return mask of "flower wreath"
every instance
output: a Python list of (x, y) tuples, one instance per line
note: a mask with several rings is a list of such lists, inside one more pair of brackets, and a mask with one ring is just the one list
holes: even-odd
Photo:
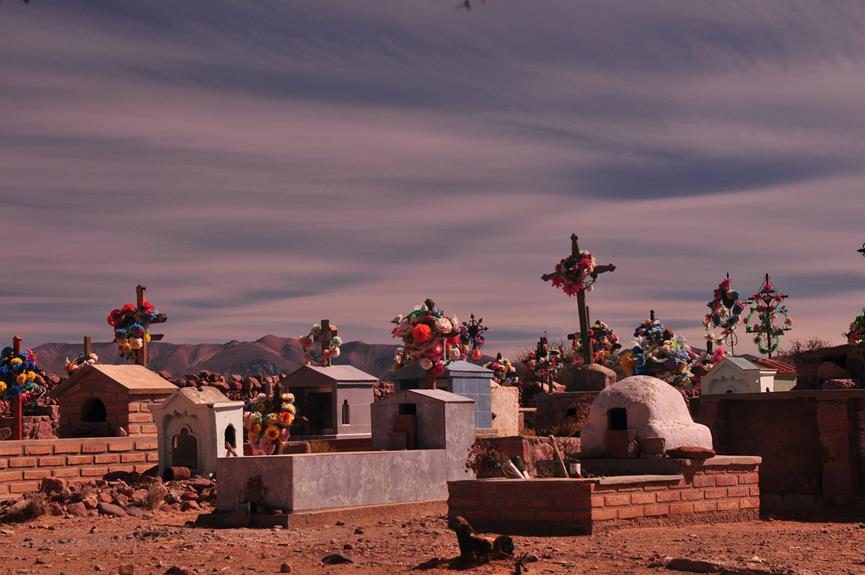
[(522, 363), (531, 371), (535, 381), (543, 383), (552, 382), (560, 366), (560, 362), (562, 354), (562, 349), (551, 347), (545, 335), (539, 340), (535, 350), (530, 351)]
[(283, 393), (280, 397), (279, 411), (269, 412), (269, 399), (266, 394), (262, 393), (253, 399), (247, 407), (243, 419), (248, 441), (254, 455), (270, 455), (281, 452), (282, 448), (291, 435), (289, 429), (296, 417), (295, 396), (290, 393)]
[(682, 337), (677, 335), (656, 319), (647, 319), (634, 330), (635, 339), (633, 348), (621, 355), (620, 366), (625, 375), (649, 375), (663, 380), (676, 387), (683, 388), (690, 384), (693, 375), (691, 369), (693, 363), (698, 357)]
[[(732, 340), (735, 344), (735, 330), (741, 320), (741, 315), (745, 309), (744, 303), (739, 300), (739, 292), (731, 289), (731, 279), (727, 276), (714, 291), (713, 298), (707, 305), (710, 311), (704, 317), (703, 323), (707, 333), (707, 339), (718, 345), (722, 345), (725, 340)], [(713, 328), (721, 328), (720, 338), (714, 334)]]
[(142, 305), (142, 316), (139, 322), (136, 317), (136, 307), (131, 304), (126, 304), (121, 308), (112, 310), (108, 316), (107, 321), (114, 329), (115, 336), (114, 341), (117, 346), (121, 356), (128, 361), (134, 361), (137, 356), (136, 352), (143, 347), (144, 342), (150, 342), (151, 338), (148, 327), (157, 317), (159, 313), (151, 303), (144, 301)]
[[(610, 327), (605, 323), (598, 320), (590, 327), (590, 342), (592, 349), (594, 362), (604, 366), (607, 366), (612, 355), (622, 347), (618, 337)], [(582, 341), (580, 337), (573, 340), (573, 348), (575, 352), (574, 362), (578, 364), (582, 363)]]
[(485, 340), (484, 333), (490, 329), (486, 326), (482, 325), (483, 318), (475, 319), (474, 314), (471, 314), (469, 322), (463, 322), (461, 332), (461, 341), (463, 346), (467, 351), (467, 356), (476, 361), (481, 360), (483, 356), (481, 349), (485, 344)]
[(498, 353), (495, 360), (484, 364), (484, 367), (493, 371), (493, 379), (498, 383), (502, 385), (514, 385), (518, 382), (517, 371), (509, 359), (503, 357), (501, 353)]
[(75, 359), (71, 360), (66, 357), (65, 367), (66, 373), (70, 376), (83, 366), (96, 364), (98, 361), (98, 355), (92, 352), (86, 357), (84, 353), (79, 354)]
[(432, 300), (428, 299), (422, 304), (418, 305), (407, 316), (397, 315), (392, 321), (396, 326), (392, 331), (392, 336), (401, 338), (404, 346), (397, 350), (392, 369), (397, 369), (416, 361), (423, 370), (432, 372), (436, 378), (444, 373), (446, 364), (466, 357), (463, 339), (463, 327), (455, 316), (447, 317), (442, 310), (437, 308)]
[[(335, 335), (331, 337), (329, 347), (322, 353), (314, 344), (316, 337), (320, 336), (322, 329), (321, 324), (313, 324), (309, 334), (303, 337), (299, 340), (304, 352), (304, 357), (306, 365), (314, 365), (325, 366), (329, 364), (329, 360), (334, 359), (340, 356), (341, 352), (342, 339)], [(337, 332), (337, 327), (331, 323), (330, 328), (330, 332)]]
[[(751, 297), (753, 302), (745, 323), (746, 332), (755, 334), (753, 340), (761, 354), (771, 354), (779, 349), (781, 340), (784, 333), (792, 328), (793, 320), (788, 315), (788, 310), (783, 301), (785, 296), (780, 293), (771, 282), (767, 279), (759, 291)], [(752, 317), (757, 313), (757, 320), (752, 324)], [(783, 320), (779, 325), (778, 320)]]
[(543, 278), (552, 280), (552, 286), (560, 289), (569, 296), (573, 296), (582, 290), (592, 291), (596, 278), (592, 275), (596, 266), (596, 260), (588, 250), (581, 250), (578, 256), (570, 255), (562, 259), (555, 267), (553, 274)]
[(30, 348), (16, 355), (12, 347), (5, 347), (0, 354), (0, 396), (10, 399), (17, 396), (23, 404), (36, 400), (44, 390), (42, 386), (43, 381), (40, 375), (35, 353)]
[(856, 345), (865, 341), (865, 309), (863, 309), (863, 313), (857, 316), (850, 324), (849, 331), (843, 334), (847, 339), (849, 344)]

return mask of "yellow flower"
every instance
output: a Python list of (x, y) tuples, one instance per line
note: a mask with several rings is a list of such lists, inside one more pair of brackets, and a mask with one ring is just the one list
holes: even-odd
[(24, 385), (27, 381), (27, 377), (26, 373), (20, 373), (16, 378), (16, 382), (20, 385)]
[(7, 387), (5, 382), (1, 381), (0, 382), (0, 394), (4, 393), (5, 392)]
[(18, 357), (14, 357), (10, 362), (10, 363), (12, 366), (16, 366), (22, 363), (24, 361), (20, 358)]
[(623, 371), (627, 375), (632, 375), (634, 370), (633, 358), (633, 354), (629, 351), (622, 355), (620, 362), (620, 365)]
[(296, 409), (297, 409), (295, 405), (290, 403), (283, 403), (282, 405), (282, 409), (287, 412), (291, 413), (292, 415), (296, 414)]
[(30, 371), (27, 373), (27, 377), (28, 381), (33, 382), (35, 379), (37, 375), (34, 371)]
[(151, 335), (147, 332), (145, 332), (145, 336), (144, 337), (145, 341), (149, 343), (151, 340)]
[(265, 431), (265, 437), (270, 440), (273, 441), (277, 440), (280, 436), (281, 432), (278, 427), (274, 425), (269, 425)]
[(261, 424), (259, 423), (254, 423), (256, 424), (252, 425), (249, 431), (249, 435), (253, 438), (257, 437), (261, 434), (262, 428)]
[(286, 411), (279, 414), (279, 424), (284, 427), (290, 426), (293, 422), (294, 418), (294, 414)]

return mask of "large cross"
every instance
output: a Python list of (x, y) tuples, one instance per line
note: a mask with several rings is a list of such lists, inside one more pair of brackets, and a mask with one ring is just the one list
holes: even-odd
[(323, 319), (320, 323), (321, 328), (319, 334), (314, 336), (314, 341), (320, 342), (321, 356), (326, 366), (332, 366), (332, 360), (329, 353), (325, 355), (325, 351), (330, 348), (333, 337), (337, 335), (338, 333), (336, 329), (331, 330), (330, 319)]
[[(14, 427), (11, 439), (16, 440), (23, 440), (23, 409), (21, 399), (19, 394), (14, 394), (11, 399), (10, 406), (14, 422)], [(12, 341), (13, 357), (18, 356), (22, 350), (22, 338), (18, 336), (14, 336)]]
[[(589, 328), (588, 313), (585, 296), (585, 287), (577, 292), (577, 298), (580, 328), (580, 334), (582, 349), (583, 360), (586, 365), (593, 363), (593, 355), (591, 347), (591, 336)], [(612, 264), (605, 265), (597, 265), (589, 276), (596, 280), (599, 274), (615, 271), (616, 266)], [(578, 236), (575, 234), (571, 234), (571, 255), (575, 258), (579, 258), (580, 250), (578, 242)], [(541, 277), (546, 282), (556, 274), (545, 274)]]
[[(136, 290), (137, 302), (136, 306), (135, 319), (137, 323), (142, 323), (145, 314), (144, 307), (144, 303), (146, 300), (146, 287), (142, 285), (137, 285)], [(136, 352), (136, 363), (147, 368), (148, 360), (148, 343), (145, 336), (142, 346)], [(158, 314), (156, 318), (149, 323), (163, 323), (167, 321), (167, 316), (164, 314)], [(151, 341), (159, 341), (163, 339), (164, 334), (151, 334)]]
[[(567, 339), (571, 341), (575, 341), (579, 340), (582, 346), (582, 332), (576, 332), (567, 334)], [(591, 326), (590, 311), (589, 307), (587, 306), (585, 307), (586, 319), (586, 324)], [(591, 336), (591, 330), (590, 332), (590, 338)]]

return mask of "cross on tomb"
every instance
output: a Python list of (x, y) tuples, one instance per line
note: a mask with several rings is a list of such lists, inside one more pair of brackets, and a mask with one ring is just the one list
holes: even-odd
[(323, 319), (320, 323), (321, 328), (319, 334), (313, 336), (314, 341), (318, 341), (320, 343), (321, 355), (323, 361), (325, 362), (325, 366), (332, 366), (332, 360), (329, 352), (325, 353), (330, 347), (333, 339), (338, 333), (337, 328), (331, 328), (330, 321), (329, 319)]
[[(136, 288), (136, 306), (135, 319), (137, 323), (143, 323), (146, 314), (144, 306), (146, 299), (146, 287), (139, 284)], [(142, 346), (136, 352), (136, 363), (147, 368), (148, 360), (148, 344), (147, 339), (145, 336)], [(166, 314), (159, 314), (149, 323), (164, 323), (168, 320)], [(159, 341), (164, 338), (164, 334), (151, 334), (151, 341)]]
[[(580, 328), (579, 336), (581, 341), (584, 364), (588, 365), (594, 363), (591, 347), (591, 340), (588, 317), (588, 309), (586, 305), (585, 291), (585, 287), (577, 292), (577, 299)], [(594, 281), (600, 274), (615, 271), (616, 266), (612, 264), (605, 265), (596, 265), (590, 276)], [(575, 258), (579, 258), (580, 251), (577, 234), (571, 234), (571, 255)], [(541, 277), (546, 282), (556, 274), (545, 274)]]
[[(21, 399), (19, 394), (14, 394), (11, 399), (10, 406), (14, 422), (14, 427), (11, 439), (16, 440), (23, 440), (23, 408)], [(19, 336), (14, 336), (12, 341), (13, 357), (19, 355), (22, 350), (22, 338)]]
[(92, 344), (90, 336), (84, 336), (83, 343), (83, 356), (85, 361), (88, 361), (91, 353), (92, 353)]
[[(571, 341), (578, 341), (582, 342), (581, 336), (582, 336), (581, 332), (576, 332), (567, 334), (567, 339)], [(586, 306), (586, 321), (587, 325), (591, 326), (590, 314), (590, 310), (588, 306)], [(590, 331), (590, 338), (591, 336), (591, 329)]]

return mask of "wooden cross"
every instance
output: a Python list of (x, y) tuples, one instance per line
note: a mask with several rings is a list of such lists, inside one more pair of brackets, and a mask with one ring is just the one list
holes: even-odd
[[(577, 298), (579, 318), (583, 360), (586, 365), (593, 363), (593, 354), (591, 348), (591, 338), (589, 328), (588, 313), (585, 296), (585, 287), (577, 292)], [(616, 266), (612, 264), (605, 265), (597, 265), (589, 276), (596, 280), (599, 274), (615, 271)], [(580, 253), (577, 234), (571, 234), (571, 254), (574, 258), (578, 258)], [(545, 274), (541, 277), (546, 282), (556, 274)]]
[[(573, 333), (567, 334), (567, 340), (574, 341), (578, 340), (582, 343), (582, 332), (575, 332)], [(586, 311), (586, 321), (587, 325), (591, 326), (590, 315), (590, 311), (587, 305), (585, 309)]]
[[(20, 396), (17, 394), (11, 397), (10, 407), (12, 411), (12, 415), (14, 420), (14, 424), (13, 433), (11, 439), (16, 440), (23, 440), (23, 408)], [(22, 338), (18, 336), (14, 336), (12, 341), (13, 357), (19, 355), (22, 350)]]
[(84, 361), (88, 361), (92, 352), (92, 344), (90, 336), (84, 336), (83, 343), (83, 353)]
[[(146, 300), (146, 287), (139, 284), (136, 288), (136, 306), (135, 319), (137, 323), (142, 323), (145, 314), (144, 307), (144, 303)], [(136, 352), (136, 363), (147, 368), (148, 360), (148, 343), (146, 338), (142, 338), (143, 342), (142, 346)], [(160, 314), (150, 323), (163, 323), (167, 321), (167, 316), (164, 314)], [(164, 334), (151, 334), (151, 341), (159, 341), (163, 339)]]
[(336, 336), (339, 332), (335, 329), (331, 330), (331, 327), (329, 319), (323, 319), (320, 323), (321, 328), (319, 334), (314, 336), (314, 341), (320, 342), (321, 356), (326, 366), (332, 366), (332, 360), (329, 353), (325, 354), (325, 350), (329, 350), (334, 336)]

